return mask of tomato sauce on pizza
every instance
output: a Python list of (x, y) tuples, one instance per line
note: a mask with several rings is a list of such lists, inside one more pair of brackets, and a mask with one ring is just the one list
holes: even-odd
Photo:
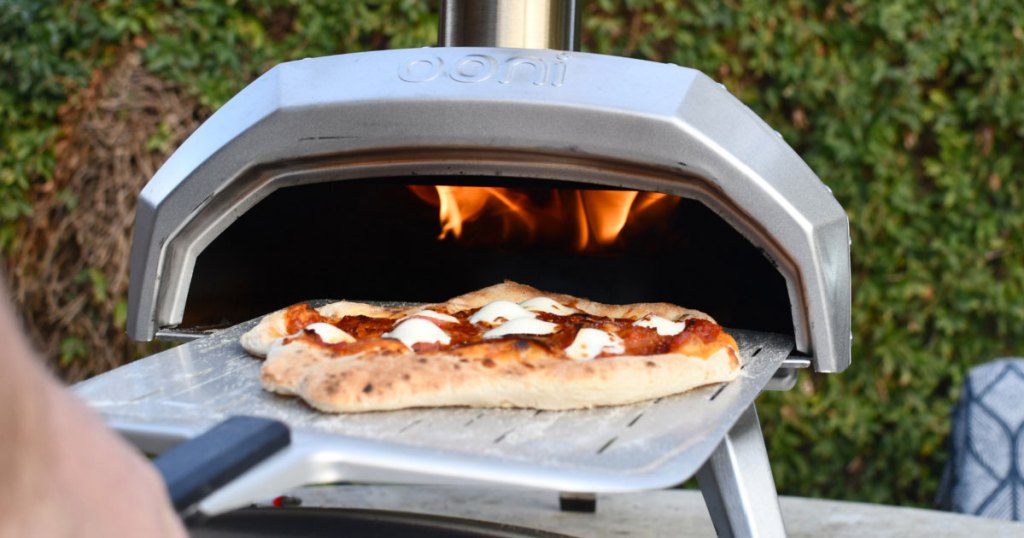
[[(455, 319), (451, 321), (428, 315), (414, 313), (400, 320), (357, 315), (333, 319), (323, 316), (307, 304), (299, 304), (288, 308), (285, 313), (287, 327), (294, 334), (315, 323), (327, 323), (352, 336), (357, 342), (326, 342), (317, 331), (309, 330), (296, 335), (288, 340), (303, 339), (312, 344), (329, 347), (339, 353), (360, 353), (378, 346), (383, 350), (394, 352), (403, 348), (395, 345), (395, 339), (384, 336), (405, 320), (421, 319), (434, 325), (450, 337), (446, 343), (432, 342), (414, 342), (406, 348), (419, 353), (453, 350), (476, 345), (486, 340), (514, 349), (516, 341), (526, 339), (543, 345), (553, 358), (567, 359), (566, 351), (579, 336), (581, 330), (588, 329), (612, 335), (621, 340), (621, 346), (603, 346), (601, 351), (589, 358), (599, 359), (623, 355), (655, 355), (675, 352), (706, 358), (724, 347), (732, 351), (736, 346), (735, 340), (716, 323), (701, 318), (685, 319), (675, 324), (678, 330), (662, 330), (655, 326), (668, 320), (654, 320), (649, 316), (639, 320), (607, 317), (579, 312), (566, 315), (539, 312), (532, 318), (555, 326), (549, 334), (511, 334), (489, 338), (485, 336), (488, 330), (511, 320), (501, 317), (494, 318), (494, 323), (469, 321), (482, 308), (460, 311), (453, 314), (439, 313)], [(488, 355), (495, 355), (493, 344)], [(645, 320), (651, 323), (637, 325)]]

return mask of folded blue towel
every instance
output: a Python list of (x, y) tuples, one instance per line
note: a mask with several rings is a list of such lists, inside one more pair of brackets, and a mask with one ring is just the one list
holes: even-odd
[(940, 494), (940, 501), (954, 511), (999, 519), (1021, 521), (1024, 517), (1024, 418), (1024, 359), (1000, 359), (971, 369), (963, 385), (959, 402), (954, 407), (950, 448), (951, 452)]

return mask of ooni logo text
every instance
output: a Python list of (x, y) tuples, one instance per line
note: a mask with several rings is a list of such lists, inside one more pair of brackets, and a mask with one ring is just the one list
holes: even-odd
[(556, 56), (547, 58), (531, 55), (514, 56), (502, 59), (482, 54), (469, 54), (453, 60), (436, 56), (416, 58), (405, 63), (399, 69), (399, 78), (407, 82), (418, 83), (439, 80), (449, 80), (461, 83), (478, 83), (488, 81), (495, 81), (501, 84), (510, 84), (517, 83), (557, 87), (564, 84), (569, 53), (561, 53)]

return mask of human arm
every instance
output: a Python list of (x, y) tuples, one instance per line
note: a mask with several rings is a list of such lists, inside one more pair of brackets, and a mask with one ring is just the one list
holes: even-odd
[(139, 453), (106, 427), (98, 417), (47, 372), (25, 338), (4, 291), (0, 290), (0, 450), (0, 536), (138, 536), (171, 537), (184, 536), (184, 530), (172, 509), (162, 482), (155, 469)]

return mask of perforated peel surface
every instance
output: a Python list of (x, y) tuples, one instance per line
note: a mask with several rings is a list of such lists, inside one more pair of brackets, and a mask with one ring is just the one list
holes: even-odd
[(565, 472), (606, 477), (665, 475), (666, 481), (687, 479), (701, 465), (745, 408), (750, 405), (794, 346), (788, 336), (730, 329), (739, 344), (744, 363), (741, 377), (731, 383), (706, 386), (680, 395), (623, 406), (559, 412), (511, 409), (422, 409), (342, 415), (325, 415), (294, 399), (264, 392), (259, 383), (260, 361), (247, 355), (238, 343), (238, 337), (255, 324), (254, 320), (135, 362), (77, 385), (74, 390), (122, 432), (144, 447), (156, 440), (195, 435), (230, 415), (258, 415), (282, 420), (298, 433), (310, 433), (329, 452), (333, 441), (341, 447), (347, 439), (378, 442), (385, 447), (401, 447), (405, 456), (419, 453), (471, 458), (486, 465), (514, 464), (549, 473)]

